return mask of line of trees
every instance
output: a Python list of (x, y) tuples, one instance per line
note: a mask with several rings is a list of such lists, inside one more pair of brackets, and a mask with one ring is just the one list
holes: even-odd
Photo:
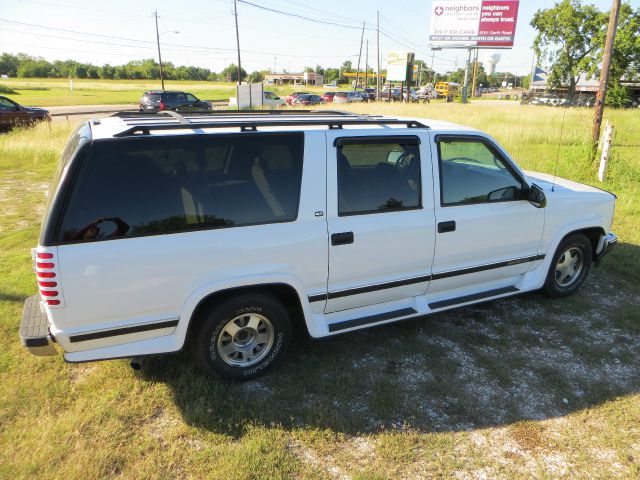
[[(22, 53), (17, 54), (1, 53), (0, 58), (0, 74), (6, 75), (10, 77), (35, 78), (63, 78), (98, 79), (160, 79), (160, 71), (159, 64), (152, 59), (144, 59), (131, 61), (123, 65), (114, 65), (106, 64), (101, 66), (70, 60), (58, 60), (50, 62), (40, 57), (35, 57)], [(163, 70), (164, 78), (168, 80), (197, 80), (220, 81), (237, 81), (237, 68), (233, 63), (218, 73), (205, 68), (190, 66), (176, 66), (170, 62), (163, 62)], [(243, 68), (241, 74), (243, 80), (249, 79), (258, 82), (263, 80), (263, 74), (257, 71), (248, 74)]]

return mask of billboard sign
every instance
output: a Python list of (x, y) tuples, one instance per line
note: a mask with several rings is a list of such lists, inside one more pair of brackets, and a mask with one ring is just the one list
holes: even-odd
[(519, 0), (433, 0), (429, 41), (432, 47), (467, 47), (508, 48), (512, 47), (514, 42), (519, 4)]
[(413, 52), (388, 52), (387, 57), (387, 81), (406, 81), (409, 68), (412, 72), (415, 55)]

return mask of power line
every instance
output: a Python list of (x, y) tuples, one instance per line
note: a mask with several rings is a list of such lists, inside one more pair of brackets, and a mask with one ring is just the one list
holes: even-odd
[[(301, 15), (283, 11), (259, 5), (249, 2), (245, 0), (238, 0), (238, 2), (263, 10), (299, 19), (311, 22), (316, 23), (335, 26), (345, 28), (359, 30), (362, 28), (358, 26), (347, 25), (313, 18)], [(374, 30), (376, 29), (370, 28), (364, 28), (367, 30)]]

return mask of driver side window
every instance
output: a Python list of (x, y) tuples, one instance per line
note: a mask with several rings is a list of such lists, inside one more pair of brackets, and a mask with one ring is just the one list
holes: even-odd
[(441, 194), (441, 202), (443, 206), (448, 206), (521, 200), (523, 193), (522, 181), (508, 164), (493, 148), (481, 141), (469, 140), (449, 140), (445, 138), (438, 141), (440, 170)]

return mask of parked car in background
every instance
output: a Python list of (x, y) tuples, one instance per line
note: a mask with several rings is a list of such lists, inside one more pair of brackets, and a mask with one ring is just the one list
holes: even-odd
[(326, 92), (322, 94), (321, 97), (325, 102), (333, 102), (334, 97), (336, 92)]
[(178, 111), (192, 111), (211, 110), (211, 103), (199, 100), (196, 96), (190, 93), (179, 91), (170, 91), (152, 90), (144, 93), (139, 103), (139, 108), (141, 112), (151, 112), (169, 110)]
[(323, 103), (323, 99), (319, 95), (313, 94), (305, 94), (297, 96), (292, 102), (292, 105), (317, 105)]
[(333, 101), (335, 103), (347, 103), (362, 102), (363, 99), (359, 92), (353, 91), (343, 91), (341, 92), (336, 92)]
[(297, 96), (305, 94), (309, 94), (309, 92), (294, 92), (285, 97), (285, 100), (286, 104), (291, 105), (293, 101)]
[(402, 100), (401, 89), (399, 88), (383, 88), (381, 95), (381, 99), (384, 101), (400, 101)]
[(273, 106), (277, 107), (286, 105), (286, 101), (273, 92), (267, 91), (263, 91), (263, 105), (268, 106)]
[(376, 99), (376, 89), (374, 88), (365, 88), (363, 92), (367, 94), (369, 100), (372, 101)]
[(26, 125), (32, 125), (40, 121), (47, 121), (51, 120), (48, 110), (36, 107), (25, 107), (4, 96), (0, 96), (0, 129), (5, 130), (11, 129), (13, 126)]
[(361, 98), (363, 102), (367, 102), (370, 100), (369, 95), (369, 94), (362, 90), (362, 91), (357, 90), (356, 92)]

